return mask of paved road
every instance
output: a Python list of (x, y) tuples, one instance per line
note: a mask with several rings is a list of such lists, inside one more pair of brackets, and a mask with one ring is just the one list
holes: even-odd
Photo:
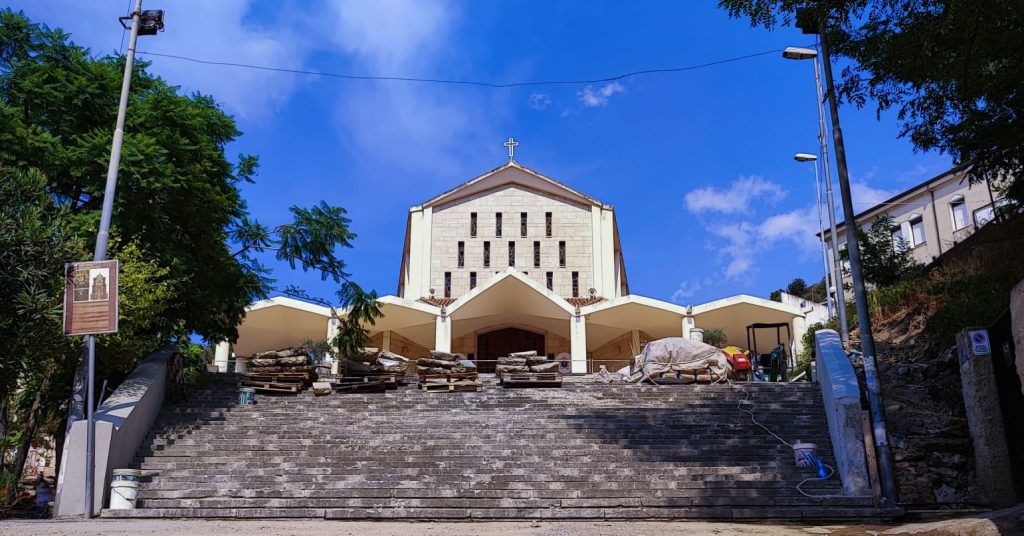
[(520, 535), (529, 536), (701, 536), (850, 536), (907, 535), (930, 536), (1007, 536), (1024, 535), (1024, 505), (994, 514), (939, 522), (898, 525), (800, 526), (693, 522), (567, 522), (421, 523), (300, 521), (138, 520), (50, 521), (0, 521), (0, 536), (276, 536), (488, 536)]

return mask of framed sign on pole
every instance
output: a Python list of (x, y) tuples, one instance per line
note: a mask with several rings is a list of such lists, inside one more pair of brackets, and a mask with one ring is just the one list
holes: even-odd
[(117, 260), (68, 263), (65, 269), (65, 289), (63, 327), (64, 334), (70, 336), (118, 332), (118, 284), (119, 266)]

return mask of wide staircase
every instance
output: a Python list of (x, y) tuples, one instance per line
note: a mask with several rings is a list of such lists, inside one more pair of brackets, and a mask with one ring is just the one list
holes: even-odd
[(166, 405), (133, 465), (145, 471), (136, 510), (103, 511), (105, 517), (327, 518), (332, 519), (769, 519), (814, 520), (882, 518), (897, 514), (897, 510), (874, 508), (870, 498), (841, 497), (838, 476), (819, 481), (814, 470), (794, 467), (793, 451), (736, 409), (746, 396), (759, 421), (789, 442), (814, 442), (827, 463), (833, 460), (818, 386), (811, 384), (741, 384), (746, 393), (729, 384), (656, 386), (567, 383), (560, 389), (506, 389), (489, 384), (483, 392), (424, 393), (411, 386), (381, 394), (337, 394), (315, 398), (308, 392), (292, 397), (258, 396), (255, 406), (239, 406), (235, 375), (222, 375), (205, 387), (192, 390), (186, 402)]

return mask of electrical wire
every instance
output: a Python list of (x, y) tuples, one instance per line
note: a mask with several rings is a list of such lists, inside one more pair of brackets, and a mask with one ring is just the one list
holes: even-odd
[(391, 76), (355, 75), (316, 71), (201, 59), (178, 55), (143, 51), (139, 51), (138, 54), (174, 59), (208, 65), (233, 67), (284, 73), (321, 76), (348, 80), (367, 81), (390, 81), (475, 86), (500, 89), (518, 87), (554, 85), (581, 85), (616, 81), (636, 76), (655, 74), (684, 72), (753, 58), (781, 52), (785, 49), (775, 49), (688, 66), (641, 70), (600, 78), (569, 80), (548, 80), (499, 83), (469, 80)]

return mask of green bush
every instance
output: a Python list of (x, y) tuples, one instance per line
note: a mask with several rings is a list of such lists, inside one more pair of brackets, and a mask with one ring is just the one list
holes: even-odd
[(704, 343), (720, 348), (724, 347), (727, 343), (727, 336), (722, 328), (713, 327), (704, 329), (703, 337)]

